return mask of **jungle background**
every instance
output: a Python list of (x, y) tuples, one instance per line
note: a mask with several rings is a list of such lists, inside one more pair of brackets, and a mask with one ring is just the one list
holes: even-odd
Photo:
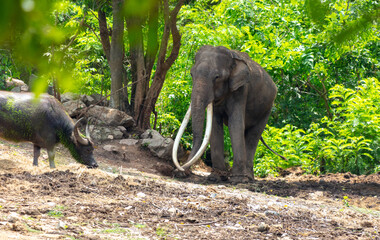
[[(277, 176), (282, 169), (298, 166), (307, 173), (319, 175), (327, 173), (348, 172), (359, 174), (372, 174), (380, 171), (380, 62), (380, 33), (378, 25), (380, 2), (376, 0), (343, 1), (293, 0), (225, 0), (221, 1), (205, 0), (194, 1), (188, 0), (127, 0), (95, 0), (51, 1), (18, 0), (0, 2), (0, 89), (5, 89), (5, 80), (10, 77), (25, 80), (38, 95), (52, 85), (57, 97), (64, 92), (75, 92), (83, 94), (97, 93), (108, 98), (110, 106), (124, 111), (134, 117), (138, 127), (143, 129), (154, 128), (167, 137), (174, 137), (190, 102), (192, 82), (190, 72), (196, 51), (203, 45), (220, 45), (248, 53), (250, 57), (264, 67), (272, 77), (278, 88), (278, 93), (269, 122), (263, 135), (267, 143), (276, 151), (287, 157), (287, 162), (274, 155), (260, 144), (255, 157), (255, 176)], [(182, 139), (183, 147), (190, 149), (192, 142), (190, 126)], [(228, 137), (226, 128), (225, 154), (232, 164), (233, 155)]]

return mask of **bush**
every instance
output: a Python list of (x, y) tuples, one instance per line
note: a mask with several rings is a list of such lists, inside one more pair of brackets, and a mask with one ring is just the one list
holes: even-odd
[(300, 166), (308, 173), (318, 174), (328, 172), (351, 172), (357, 174), (368, 174), (380, 171), (379, 145), (380, 141), (380, 84), (378, 80), (374, 78), (369, 78), (361, 81), (359, 87), (355, 90), (349, 89), (339, 85), (334, 86), (330, 92), (330, 97), (332, 101), (332, 108), (334, 111), (334, 116), (331, 120), (326, 117), (322, 118), (318, 123), (312, 123), (306, 132), (291, 125), (287, 125), (282, 128), (268, 127), (264, 132), (263, 136), (269, 145), (276, 151), (284, 155), (288, 158), (287, 162), (274, 155), (262, 145), (260, 144), (256, 153), (255, 168), (255, 172), (257, 176), (277, 175), (278, 168), (286, 168), (294, 166)]

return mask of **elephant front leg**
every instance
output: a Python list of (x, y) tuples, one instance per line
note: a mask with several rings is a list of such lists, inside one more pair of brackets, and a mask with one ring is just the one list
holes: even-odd
[(244, 123), (243, 114), (234, 114), (229, 120), (229, 129), (231, 141), (232, 148), (234, 156), (233, 161), (233, 165), (231, 173), (230, 181), (233, 183), (242, 183), (249, 182), (251, 179), (249, 172), (247, 171), (246, 158), (246, 146), (244, 134)]
[(215, 182), (228, 180), (228, 170), (225, 163), (224, 158), (224, 138), (223, 123), (223, 119), (219, 116), (214, 114), (213, 119), (213, 125), (210, 143), (211, 145), (211, 151), (212, 169), (212, 173), (209, 175), (208, 180)]

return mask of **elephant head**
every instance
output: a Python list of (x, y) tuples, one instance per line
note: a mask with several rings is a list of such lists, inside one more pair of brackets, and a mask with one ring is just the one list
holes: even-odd
[[(173, 160), (177, 168), (182, 171), (191, 166), (203, 153), (208, 143), (211, 131), (212, 115), (212, 111), (213, 105), (221, 104), (226, 97), (232, 92), (237, 90), (247, 82), (250, 77), (251, 72), (247, 63), (244, 59), (242, 53), (222, 47), (203, 46), (197, 53), (195, 57), (195, 63), (191, 71), (193, 82), (192, 94), (191, 99), (191, 104), (179, 131), (173, 149)], [(176, 153), (180, 139), (187, 124), (191, 112), (192, 114), (193, 148), (190, 154), (188, 162), (182, 167), (178, 164)], [(207, 120), (205, 138), (202, 138), (204, 128), (205, 110), (207, 106)]]

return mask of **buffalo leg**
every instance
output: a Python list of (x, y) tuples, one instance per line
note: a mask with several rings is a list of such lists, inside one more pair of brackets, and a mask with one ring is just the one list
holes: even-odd
[(38, 166), (38, 159), (40, 155), (40, 152), (41, 148), (39, 146), (35, 145), (34, 146), (34, 153), (33, 166)]
[(50, 168), (55, 168), (55, 164), (54, 160), (55, 156), (55, 152), (54, 147), (53, 149), (49, 149), (47, 150), (48, 154)]

